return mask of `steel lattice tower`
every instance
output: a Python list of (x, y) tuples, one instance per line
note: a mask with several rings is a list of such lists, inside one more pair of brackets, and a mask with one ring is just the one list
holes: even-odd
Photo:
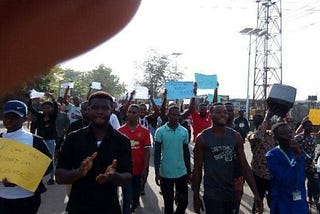
[(257, 0), (258, 5), (257, 14), (257, 29), (261, 29), (261, 31), (257, 37), (255, 47), (254, 79), (253, 92), (253, 108), (258, 109), (266, 109), (266, 101), (271, 85), (275, 83), (282, 83), (282, 23), (281, 0)]

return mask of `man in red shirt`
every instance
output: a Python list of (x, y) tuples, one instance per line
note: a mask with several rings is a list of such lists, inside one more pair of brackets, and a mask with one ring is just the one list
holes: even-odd
[[(208, 109), (206, 103), (201, 103), (198, 108), (198, 112), (196, 109), (195, 102), (195, 97), (192, 97), (190, 101), (189, 108), (183, 115), (183, 118), (187, 118), (190, 115), (192, 119), (193, 136), (193, 140), (195, 143), (195, 140), (198, 134), (202, 132), (205, 129), (211, 126), (213, 124), (212, 123)], [(197, 87), (195, 84), (194, 89), (194, 94), (196, 97), (197, 93)]]
[(150, 155), (150, 150), (151, 143), (149, 130), (143, 127), (139, 122), (139, 117), (140, 109), (138, 105), (133, 104), (128, 108), (127, 115), (127, 122), (123, 126), (119, 128), (119, 131), (130, 139), (131, 145), (132, 156), (133, 170), (133, 175), (131, 184), (122, 188), (123, 194), (123, 214), (134, 212), (137, 207), (139, 203), (140, 192), (142, 181), (142, 179), (147, 172)]

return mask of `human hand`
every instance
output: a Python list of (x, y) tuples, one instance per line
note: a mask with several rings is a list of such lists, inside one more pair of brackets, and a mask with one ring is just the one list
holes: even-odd
[(164, 100), (165, 99), (167, 98), (167, 89), (165, 89), (162, 95)]
[(189, 172), (187, 176), (188, 176), (187, 180), (188, 178), (188, 183), (191, 184), (192, 184), (192, 174), (190, 173)]
[(156, 172), (155, 181), (158, 186), (162, 185), (161, 184), (161, 178), (159, 174), (157, 173)]
[(93, 161), (96, 157), (97, 156), (97, 152), (95, 152), (89, 157), (88, 157), (81, 162), (79, 170), (79, 173), (81, 177), (86, 176), (88, 172), (92, 168), (93, 162)]
[(53, 98), (53, 94), (49, 92), (45, 92), (44, 96), (45, 95), (47, 97)]
[(204, 211), (204, 209), (203, 205), (202, 200), (201, 200), (199, 195), (194, 195), (194, 201), (193, 205), (195, 213), (200, 213), (200, 210)]
[(197, 87), (197, 82), (194, 82), (194, 86), (193, 84), (194, 87), (193, 92), (196, 97), (197, 95), (197, 89), (198, 85)]
[(115, 158), (112, 162), (112, 164), (108, 166), (104, 173), (103, 174), (99, 174), (96, 178), (96, 181), (100, 184), (107, 183), (105, 182), (112, 181), (116, 173), (117, 164), (117, 160)]
[(262, 214), (263, 212), (263, 208), (264, 210), (263, 205), (263, 203), (260, 197), (258, 196), (254, 196), (255, 208), (255, 209), (254, 213), (257, 214)]
[(4, 178), (2, 181), (3, 185), (6, 187), (12, 187), (16, 186), (16, 184), (9, 182), (7, 178)]

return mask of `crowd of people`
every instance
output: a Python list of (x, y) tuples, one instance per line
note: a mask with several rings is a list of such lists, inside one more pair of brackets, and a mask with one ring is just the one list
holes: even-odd
[[(263, 201), (265, 197), (271, 214), (295, 213), (300, 214), (308, 213), (312, 205), (320, 209), (319, 203), (320, 187), (318, 177), (320, 170), (320, 159), (316, 153), (316, 139), (320, 133), (315, 131), (312, 123), (307, 116), (301, 122), (300, 126), (294, 127), (278, 114), (277, 109), (268, 109), (264, 115), (253, 115), (251, 126), (241, 110), (235, 110), (232, 103), (204, 102), (196, 104), (197, 88), (195, 84), (193, 97), (188, 105), (174, 102), (168, 103), (165, 90), (162, 96), (162, 106), (156, 105), (151, 95), (147, 103), (134, 99), (135, 91), (131, 91), (129, 98), (117, 103), (112, 96), (103, 90), (92, 92), (84, 101), (77, 97), (70, 97), (68, 87), (63, 97), (56, 99), (53, 94), (46, 92), (44, 102), (37, 98), (27, 98), (26, 103), (18, 100), (11, 100), (5, 103), (3, 110), (3, 123), (6, 130), (0, 137), (14, 140), (33, 147), (51, 158), (52, 162), (45, 174), (49, 176), (46, 185), (64, 184), (68, 186), (68, 203), (66, 209), (69, 214), (136, 213), (140, 203), (140, 197), (145, 195), (145, 185), (148, 179), (150, 161), (154, 163), (155, 181), (163, 198), (165, 214), (185, 214), (188, 204), (189, 183), (193, 193), (193, 205), (195, 213), (222, 214), (240, 213), (240, 205), (243, 193), (243, 186), (246, 181), (253, 194), (252, 213), (263, 213)], [(0, 214), (36, 214), (41, 202), (41, 193), (46, 191), (45, 184), (41, 181), (36, 191), (32, 192), (11, 182), (7, 177), (0, 180)], [(251, 165), (247, 162), (244, 145), (247, 141), (250, 145), (252, 153)], [(22, 127), (28, 117), (30, 132)], [(190, 151), (190, 144), (194, 144), (194, 150)], [(118, 200), (122, 193), (122, 203)], [(199, 186), (203, 185), (203, 193)]]

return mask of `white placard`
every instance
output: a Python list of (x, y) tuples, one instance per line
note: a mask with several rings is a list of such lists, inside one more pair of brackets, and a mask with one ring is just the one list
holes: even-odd
[(44, 97), (45, 92), (44, 94), (44, 92), (39, 92), (33, 89), (30, 91), (30, 98), (32, 99), (36, 98), (40, 98)]
[(139, 86), (135, 88), (135, 99), (149, 99), (149, 91), (147, 87)]
[(68, 82), (64, 83), (61, 83), (61, 88), (67, 88), (69, 85), (69, 88), (74, 88), (74, 82)]
[(94, 89), (101, 90), (102, 88), (102, 86), (100, 82), (92, 82), (91, 84), (91, 88)]

